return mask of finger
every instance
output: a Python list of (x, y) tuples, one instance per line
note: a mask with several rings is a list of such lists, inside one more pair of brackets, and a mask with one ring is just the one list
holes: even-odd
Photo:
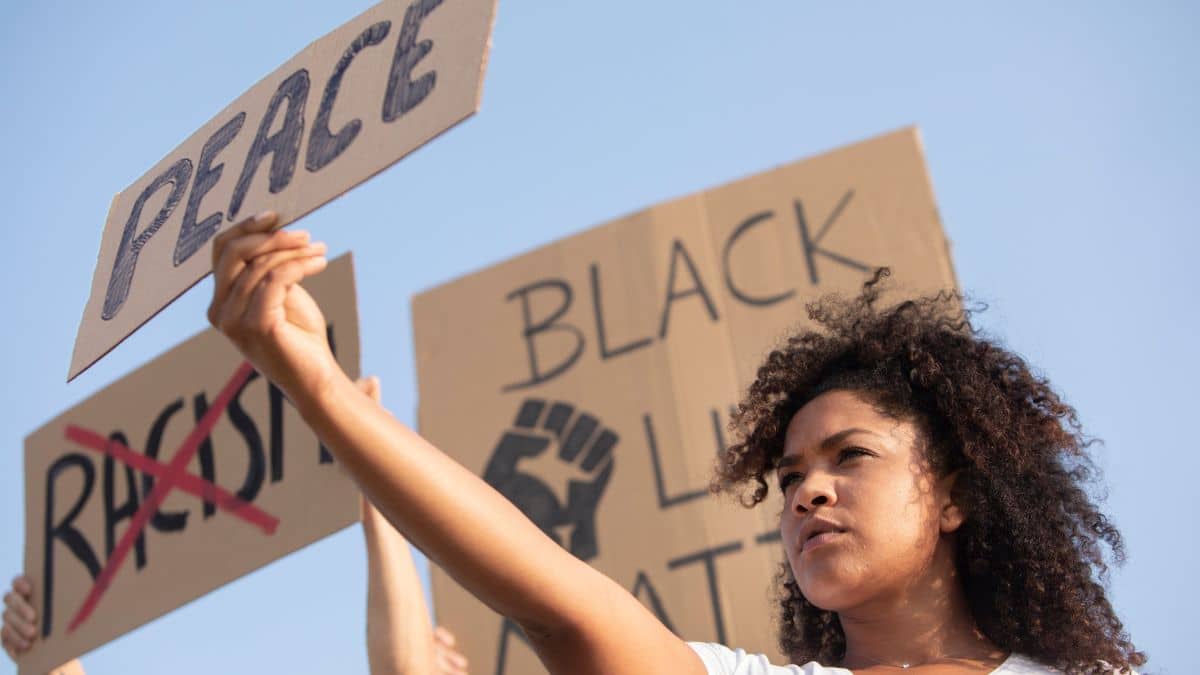
[(225, 257), (226, 251), (230, 244), (248, 236), (257, 236), (261, 238), (275, 228), (279, 218), (273, 212), (267, 211), (242, 221), (214, 237), (211, 255), (212, 270), (216, 271)]
[(20, 635), (10, 625), (4, 625), (2, 630), (3, 640), (7, 648), (10, 647), (15, 654), (18, 655), (30, 648), (31, 644), (29, 641)]
[(11, 608), (6, 608), (3, 614), (3, 623), (12, 629), (19, 635), (27, 639), (31, 639), (36, 636), (36, 630), (33, 623), (17, 615)]
[(299, 247), (307, 245), (312, 237), (309, 232), (302, 230), (293, 230), (285, 231), (281, 230), (272, 232), (260, 233), (251, 233), (230, 241), (215, 265), (214, 270), (223, 269), (246, 263), (256, 257), (274, 250)]
[(446, 627), (439, 625), (434, 630), (434, 638), (442, 645), (449, 648), (453, 648), (456, 646), (457, 642), (455, 635)]
[(292, 248), (273, 251), (256, 256), (246, 263), (223, 302), (219, 317), (219, 325), (223, 327), (232, 322), (237, 322), (245, 313), (253, 293), (257, 287), (267, 275), (284, 263), (301, 258), (323, 255), (327, 251), (324, 243), (313, 243), (300, 248)]
[[(214, 285), (213, 300), (210, 306), (210, 322), (222, 306), (246, 269), (255, 260), (272, 252), (301, 249), (310, 245), (310, 235), (304, 231), (279, 231), (271, 233), (250, 234), (229, 243), (214, 267)], [(256, 264), (267, 264), (266, 260)]]
[(33, 594), (33, 585), (31, 580), (26, 575), (19, 575), (12, 580), (12, 589), (26, 598), (31, 598)]
[(18, 616), (23, 617), (26, 621), (31, 623), (36, 621), (36, 612), (30, 603), (22, 596), (14, 592), (10, 592), (4, 596), (4, 603), (7, 608), (15, 612)]
[(11, 660), (16, 661), (18, 658), (18, 654), (15, 646), (9, 640), (6, 635), (0, 636), (0, 645)]
[(271, 211), (264, 211), (240, 222), (220, 233), (213, 239), (212, 260), (214, 269), (229, 242), (248, 234), (268, 232), (278, 223), (278, 215)]
[(469, 662), (466, 656), (456, 651), (448, 651), (445, 655), (450, 662), (457, 667), (465, 670), (468, 666)]
[(359, 379), (356, 384), (361, 391), (373, 400), (377, 402), (381, 401), (381, 386), (380, 379), (376, 376), (370, 376)]
[(243, 325), (256, 332), (264, 332), (270, 328), (271, 312), (283, 306), (290, 288), (306, 277), (318, 273), (325, 268), (327, 261), (322, 255), (286, 261), (270, 271), (258, 285), (251, 297), (249, 305), (243, 319)]
[(467, 658), (463, 655), (455, 651), (439, 649), (437, 653), (437, 662), (439, 667), (439, 671), (446, 674), (466, 673), (469, 665)]

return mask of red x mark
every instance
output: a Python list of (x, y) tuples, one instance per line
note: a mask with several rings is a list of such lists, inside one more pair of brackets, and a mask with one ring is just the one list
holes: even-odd
[(279, 520), (210, 482), (183, 471), (204, 439), (208, 436), (219, 417), (254, 371), (250, 363), (243, 363), (218, 395), (211, 406), (186, 438), (169, 463), (165, 465), (92, 431), (69, 425), (66, 430), (66, 437), (86, 448), (108, 454), (142, 472), (157, 477), (155, 486), (131, 520), (127, 529), (99, 574), (82, 605), (68, 626), (68, 633), (72, 632), (90, 616), (138, 536), (170, 492), (176, 488), (214, 503), (218, 507), (260, 528), (268, 535), (273, 534)]

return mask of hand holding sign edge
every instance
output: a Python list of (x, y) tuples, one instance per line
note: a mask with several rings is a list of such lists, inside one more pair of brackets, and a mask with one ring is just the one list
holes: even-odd
[(0, 640), (3, 644), (4, 649), (14, 661), (29, 649), (38, 636), (36, 628), (37, 615), (32, 604), (33, 588), (29, 578), (22, 574), (12, 580), (12, 589), (4, 595), (3, 626), (0, 630)]
[(344, 376), (327, 342), (325, 318), (314, 300), (298, 283), (305, 278), (317, 274), (326, 267), (325, 244), (310, 242), (307, 232), (274, 230), (279, 218), (274, 212), (265, 212), (229, 228), (215, 238), (213, 248), (214, 297), (208, 311), (208, 320), (232, 341), (239, 350), (259, 371), (285, 391), (295, 403), (318, 396), (338, 376)]

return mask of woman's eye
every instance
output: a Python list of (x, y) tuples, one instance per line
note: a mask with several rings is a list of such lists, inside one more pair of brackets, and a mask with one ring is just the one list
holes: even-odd
[(803, 479), (803, 474), (795, 472), (790, 472), (779, 477), (779, 486), (781, 491), (786, 491), (791, 486), (799, 482)]
[(872, 453), (862, 448), (854, 447), (849, 447), (840, 451), (838, 457), (838, 464), (862, 456), (872, 456)]

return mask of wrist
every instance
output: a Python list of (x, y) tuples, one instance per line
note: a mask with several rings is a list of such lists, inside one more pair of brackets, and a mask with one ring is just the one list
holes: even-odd
[(342, 402), (361, 393), (335, 361), (334, 367), (327, 370), (324, 376), (299, 385), (296, 392), (288, 392), (290, 399), (300, 413), (302, 418), (314, 429), (321, 428), (315, 423), (326, 417)]

